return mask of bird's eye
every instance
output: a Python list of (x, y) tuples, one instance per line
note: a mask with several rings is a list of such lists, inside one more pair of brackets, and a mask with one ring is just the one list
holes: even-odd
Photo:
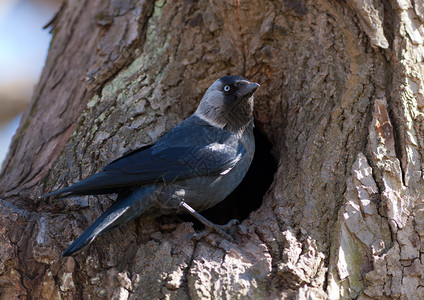
[(224, 87), (224, 91), (227, 92), (231, 90), (229, 89), (231, 89), (229, 85), (225, 85)]

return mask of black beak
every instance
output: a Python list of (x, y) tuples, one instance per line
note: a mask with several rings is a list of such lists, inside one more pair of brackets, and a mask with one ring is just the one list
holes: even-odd
[(257, 83), (250, 83), (238, 91), (237, 92), (237, 97), (244, 97), (248, 95), (249, 95), (249, 97), (261, 86)]

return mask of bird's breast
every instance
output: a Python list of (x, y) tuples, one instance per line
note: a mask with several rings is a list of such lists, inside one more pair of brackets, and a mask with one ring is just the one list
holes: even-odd
[(253, 132), (250, 136), (246, 135), (246, 138), (242, 138), (241, 141), (244, 145), (246, 149), (245, 153), (231, 170), (218, 175), (208, 176), (200, 176), (174, 182), (173, 184), (161, 186), (156, 192), (155, 199), (158, 208), (164, 213), (175, 213), (175, 211), (184, 212), (180, 210), (180, 203), (183, 200), (198, 211), (205, 210), (217, 204), (223, 200), (240, 184), (247, 172), (253, 158), (254, 150)]

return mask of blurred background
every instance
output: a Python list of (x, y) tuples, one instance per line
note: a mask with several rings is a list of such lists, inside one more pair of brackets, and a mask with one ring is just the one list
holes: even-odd
[(46, 58), (51, 36), (47, 30), (42, 29), (52, 18), (60, 6), (61, 0), (0, 0), (0, 169), (7, 153), (10, 142), (19, 124), (20, 117), (27, 106), (31, 98), (33, 88), (37, 82)]

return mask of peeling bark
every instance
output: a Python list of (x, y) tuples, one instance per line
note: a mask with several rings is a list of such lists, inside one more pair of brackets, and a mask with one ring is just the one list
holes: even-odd
[[(424, 294), (424, 268), (421, 256), (424, 248), (423, 156), (424, 148), (424, 84), (423, 71), (424, 1), (290, 1), (99, 1), (67, 0), (51, 23), (52, 40), (46, 64), (28, 110), (23, 117), (0, 176), (0, 299), (50, 298), (177, 299), (261, 299), (293, 298), (308, 299), (420, 299)], [(212, 233), (198, 242), (187, 238), (195, 231), (191, 222), (157, 220), (149, 216), (143, 216), (96, 240), (90, 247), (74, 257), (62, 258), (60, 252), (112, 203), (114, 196), (77, 197), (61, 200), (36, 198), (43, 192), (71, 184), (92, 174), (114, 158), (155, 140), (192, 113), (209, 83), (225, 74), (239, 74), (262, 84), (255, 101), (256, 126), (273, 144), (272, 153), (278, 161), (278, 170), (261, 206), (232, 231), (237, 243), (231, 243)]]

